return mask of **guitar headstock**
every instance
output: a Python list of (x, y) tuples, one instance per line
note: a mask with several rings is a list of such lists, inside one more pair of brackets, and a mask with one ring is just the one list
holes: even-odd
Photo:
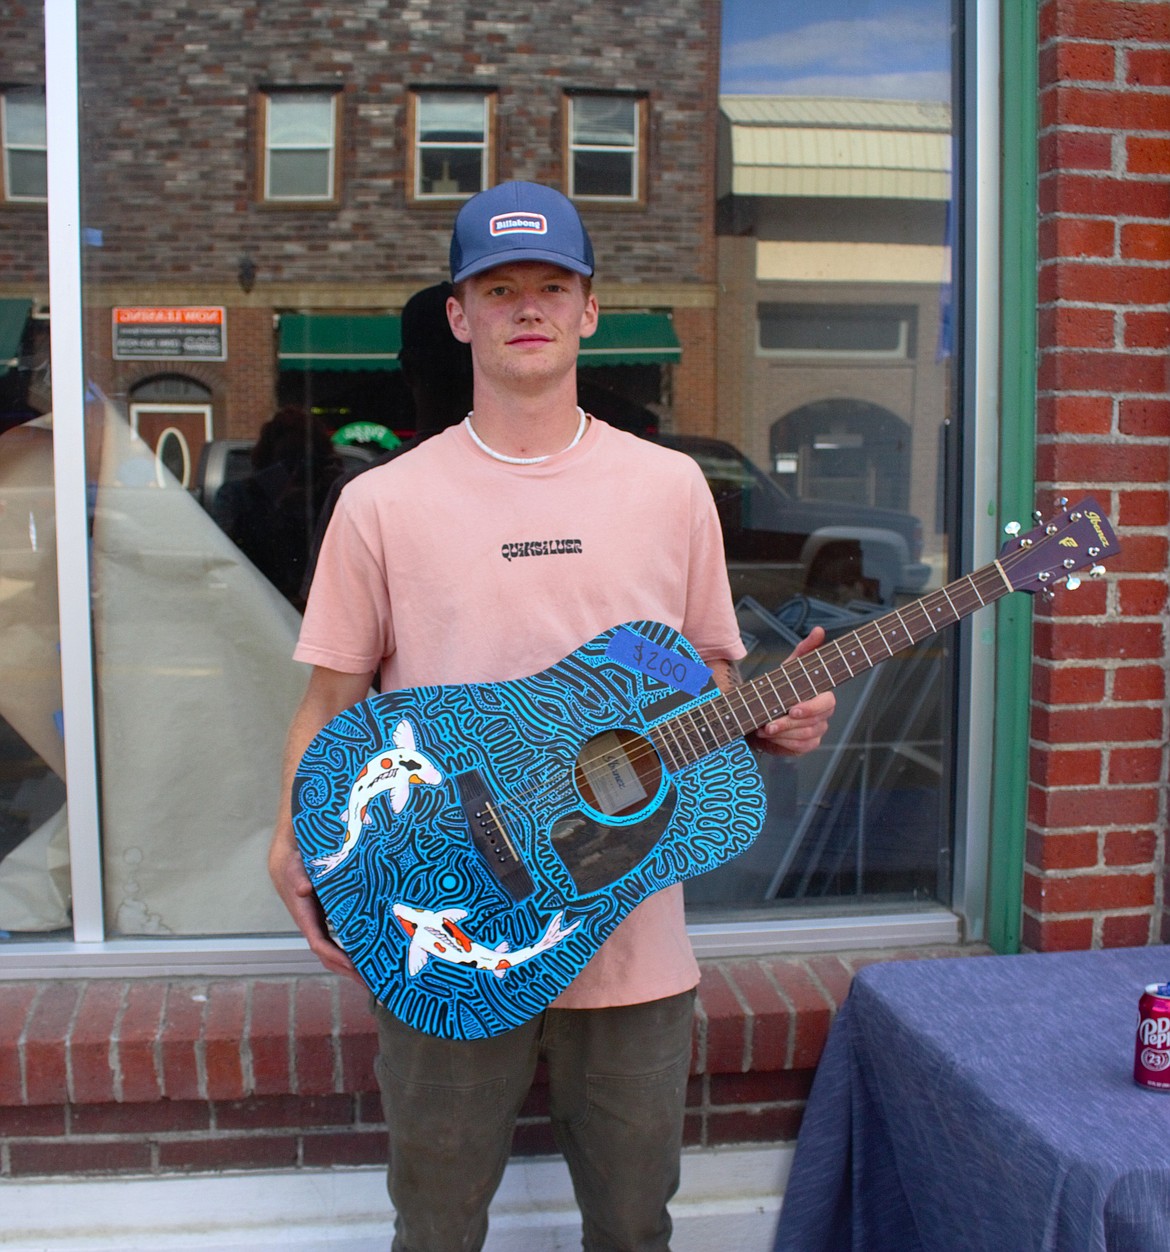
[(1012, 538), (1000, 550), (999, 561), (1014, 590), (1048, 591), (1061, 580), (1071, 590), (1080, 584), (1076, 571), (1088, 568), (1091, 576), (1097, 577), (1105, 573), (1101, 561), (1117, 553), (1121, 549), (1112, 527), (1093, 498), (1087, 498), (1023, 535), (1017, 522), (1004, 528)]

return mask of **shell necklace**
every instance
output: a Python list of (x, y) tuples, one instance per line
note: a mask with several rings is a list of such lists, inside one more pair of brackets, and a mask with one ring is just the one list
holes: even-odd
[(498, 452), (486, 444), (476, 432), (472, 424), (473, 410), (467, 414), (463, 423), (476, 446), (487, 455), (501, 462), (516, 465), (528, 465), (541, 463), (560, 453), (570, 451), (581, 439), (587, 427), (587, 415), (578, 405), (579, 422), (576, 432), (569, 444), (559, 452), (532, 457), (514, 457)]

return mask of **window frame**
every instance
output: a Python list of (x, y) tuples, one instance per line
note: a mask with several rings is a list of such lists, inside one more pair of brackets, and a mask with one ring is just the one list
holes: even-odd
[[(756, 356), (778, 360), (831, 362), (856, 360), (875, 363), (912, 363), (917, 356), (917, 308), (912, 304), (869, 304), (858, 302), (813, 302), (803, 303), (789, 300), (759, 301), (756, 312)], [(818, 316), (834, 317), (842, 323), (882, 322), (897, 327), (897, 343), (891, 348), (833, 347), (772, 347), (764, 345), (765, 310), (783, 310), (778, 320), (802, 310), (810, 320)]]
[[(47, 126), (47, 108), (44, 88), (38, 84), (7, 84), (0, 88), (0, 148), (2, 155), (0, 162), (0, 202), (16, 205), (47, 205), (48, 193), (41, 195), (26, 195), (13, 193), (10, 155), (14, 152), (25, 152), (40, 153), (44, 159), (47, 186), (48, 149)], [(8, 118), (9, 102), (12, 95), (38, 96), (46, 116), (46, 136), (44, 145), (13, 144), (8, 141)]]
[[(335, 207), (340, 203), (341, 191), (344, 88), (338, 84), (321, 85), (263, 84), (258, 88), (257, 125), (257, 199), (260, 205), (273, 208)], [(331, 103), (331, 130), (329, 147), (300, 146), (296, 150), (309, 152), (328, 151), (328, 189), (326, 195), (273, 195), (270, 186), (272, 153), (293, 148), (276, 148), (270, 142), (270, 120), (273, 101), (294, 97), (329, 98)]]
[[(649, 97), (643, 92), (572, 89), (564, 92), (562, 114), (564, 161), (564, 184), (568, 197), (581, 203), (618, 208), (642, 208), (646, 207), (649, 164)], [(631, 146), (576, 143), (574, 137), (574, 102), (585, 99), (610, 99), (630, 101), (634, 106), (634, 142)], [(580, 151), (603, 151), (626, 152), (630, 154), (632, 193), (625, 196), (583, 193), (576, 189), (576, 154)]]
[[(498, 91), (495, 87), (473, 86), (437, 87), (428, 85), (409, 87), (407, 98), (407, 153), (405, 187), (407, 203), (418, 205), (445, 205), (462, 203), (478, 192), (489, 188), (497, 182), (497, 146)], [(475, 98), (482, 101), (484, 122), (481, 142), (477, 144), (465, 143), (423, 143), (419, 133), (423, 101), (426, 96)], [(472, 192), (429, 193), (421, 190), (422, 150), (441, 147), (477, 150), (481, 152), (481, 186)]]

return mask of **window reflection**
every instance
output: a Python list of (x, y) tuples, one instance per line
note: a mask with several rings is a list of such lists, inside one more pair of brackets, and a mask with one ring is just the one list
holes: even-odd
[[(899, 608), (945, 577), (948, 523), (937, 502), (948, 494), (940, 448), (953, 413), (949, 224), (951, 196), (950, 5), (936, 0), (917, 0), (889, 14), (829, 2), (813, 15), (805, 4), (725, 5), (717, 229), (720, 235), (720, 345), (744, 379), (720, 424), (753, 468), (750, 489), (716, 486), (750, 678), (778, 664), (814, 624), (838, 642), (882, 612)], [(945, 800), (951, 644), (943, 635), (856, 677), (838, 691), (838, 713), (821, 750), (798, 763), (761, 759), (769, 796), (769, 825), (748, 855), (687, 888), (693, 909), (882, 902), (949, 900), (950, 831)], [(758, 529), (783, 516), (796, 535), (783, 545)]]
[(338, 97), (331, 91), (306, 92), (285, 91), (265, 93), (266, 126), (264, 138), (265, 166), (264, 196), (270, 200), (328, 200), (334, 197), (334, 177)]
[(9, 88), (0, 94), (0, 134), (3, 150), (3, 184), (4, 198), (10, 201), (45, 201), (47, 194), (46, 116), (44, 93), (39, 88)]
[[(107, 919), (114, 934), (287, 930), (262, 868), (283, 735), (304, 677), (289, 660), (302, 574), (334, 479), (423, 438), (468, 408), (466, 363), (447, 361), (432, 403), (414, 385), (405, 341), (408, 300), (442, 274), (453, 201), (504, 177), (551, 182), (579, 197), (603, 266), (602, 324), (581, 358), (579, 400), (598, 416), (681, 449), (701, 464), (718, 504), (749, 675), (777, 663), (814, 623), (839, 636), (943, 579), (954, 496), (946, 480), (954, 413), (949, 242), (952, 135), (948, 0), (911, 0), (890, 12), (843, 3), (723, 3), (723, 89), (715, 5), (635, 6), (638, 32), (631, 38), (629, 6), (585, 5), (571, 29), (540, 13), (526, 23), (524, 46), (489, 41), (467, 58), (465, 5), (353, 7), (296, 6), (297, 22), (225, 16), (192, 41), (167, 9), (143, 14), (113, 40), (104, 4), (81, 5), (87, 377), (112, 401), (93, 447), (93, 550)], [(797, 766), (766, 760), (770, 823), (750, 856), (690, 886), (694, 911), (770, 912), (799, 903), (948, 898), (950, 832), (942, 799), (948, 762), (949, 646), (944, 638), (849, 684), (825, 750)], [(219, 352), (200, 352), (190, 336), (160, 357), (111, 330), (115, 308), (152, 310), (163, 324), (204, 309), (221, 310)], [(675, 50), (670, 78), (642, 92), (637, 69), (648, 38)], [(8, 212), (0, 227), (27, 271), (27, 204)], [(294, 429), (296, 452), (269, 458), (264, 438), (272, 423)], [(6, 146), (35, 155), (35, 126), (4, 130)], [(8, 69), (1, 81), (37, 89), (36, 76)]]
[(420, 93), (415, 100), (417, 177), (415, 191), (416, 197), (467, 197), (486, 187), (490, 152), (491, 94)]

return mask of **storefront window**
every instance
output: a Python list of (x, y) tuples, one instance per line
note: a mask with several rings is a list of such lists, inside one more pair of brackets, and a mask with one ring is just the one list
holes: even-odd
[[(291, 658), (319, 526), (340, 479), (463, 415), (470, 403), (468, 359), (442, 332), (446, 246), (455, 205), (482, 184), (513, 178), (548, 182), (578, 196), (598, 254), (602, 321), (580, 357), (579, 401), (596, 416), (691, 455), (704, 471), (721, 519), (748, 679), (776, 666), (814, 624), (838, 640), (947, 581), (960, 510), (957, 320), (965, 297), (952, 253), (958, 134), (951, 32), (963, 15), (952, 0), (913, 0), (893, 10), (851, 4), (685, 0), (674, 6), (595, 5), (529, 15), (523, 46), (486, 41), (469, 57), (466, 5), (362, 7), (307, 0), (273, 13), (215, 4), (197, 38), (165, 7), (120, 23), (112, 0), (78, 5), (78, 57), (56, 71), (79, 80), (87, 533), (65, 541), (90, 580), (100, 804), (95, 815), (96, 880), (82, 884), (109, 937), (289, 936), (290, 923), (268, 882), (263, 859), (277, 803), (283, 741), (307, 675)], [(954, 641), (943, 634), (843, 685), (830, 740), (799, 764), (761, 757), (770, 817), (751, 852), (686, 888), (692, 919), (715, 923), (951, 905)], [(68, 933), (70, 889), (57, 670), (50, 398), (37, 387), (48, 315), (44, 203), (0, 204), (0, 392), (6, 399), (0, 443), (0, 664), (0, 930)], [(0, 58), (2, 90), (36, 101), (46, 81), (38, 30), (6, 16)], [(40, 160), (30, 113), (5, 128), (6, 151)], [(670, 78), (647, 87), (641, 67), (647, 42), (673, 50)], [(22, 904), (5, 912), (5, 875), (18, 878)]]

